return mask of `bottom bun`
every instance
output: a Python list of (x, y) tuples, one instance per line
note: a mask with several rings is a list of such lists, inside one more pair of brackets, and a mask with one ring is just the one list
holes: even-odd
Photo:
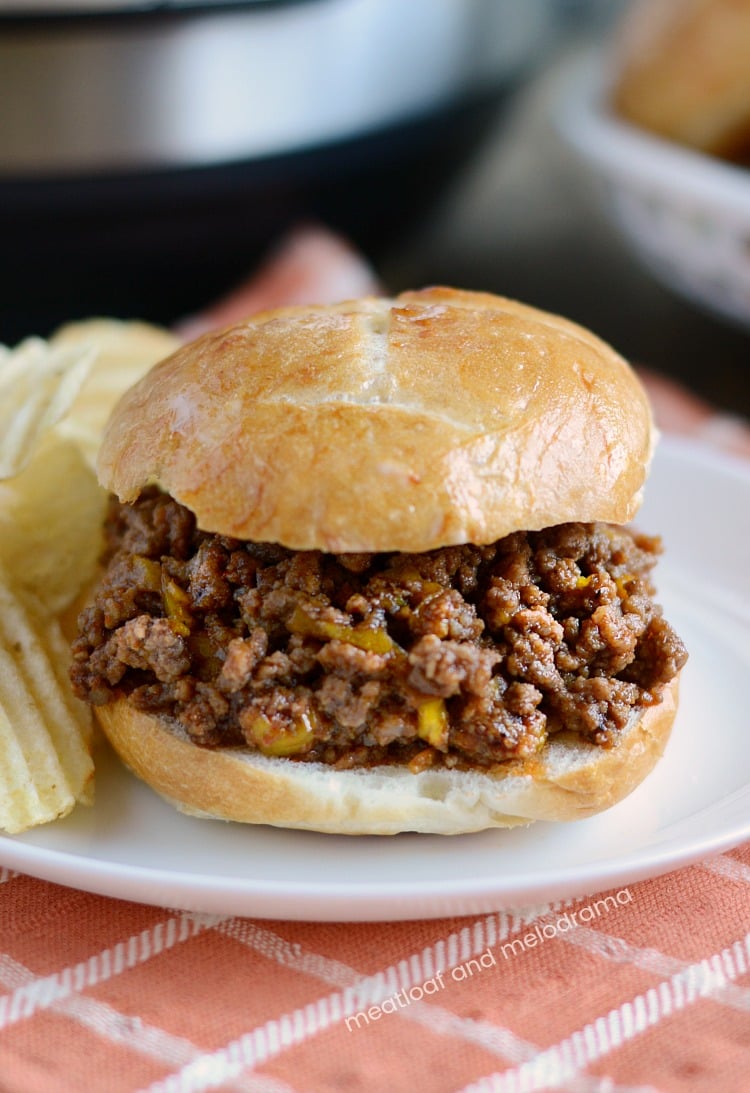
[(585, 818), (612, 806), (633, 791), (654, 767), (666, 745), (676, 710), (678, 677), (665, 688), (659, 704), (633, 714), (616, 748), (606, 749), (582, 742), (574, 734), (558, 733), (532, 761), (510, 761), (500, 774), (431, 768), (415, 774), (400, 765), (338, 770), (326, 765), (265, 757), (254, 751), (239, 749), (208, 750), (197, 746), (167, 721), (131, 707), (124, 699), (95, 709), (104, 732), (126, 766), (183, 813), (197, 816), (346, 835), (387, 835), (404, 831), (457, 835), (493, 827), (509, 827), (538, 820), (563, 821)]

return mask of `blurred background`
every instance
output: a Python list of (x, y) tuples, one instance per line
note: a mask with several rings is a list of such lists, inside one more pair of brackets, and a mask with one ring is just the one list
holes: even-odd
[(45, 334), (65, 320), (98, 314), (170, 323), (192, 313), (245, 277), (286, 229), (303, 222), (322, 222), (346, 235), (372, 260), (385, 284), (392, 290), (439, 282), (502, 293), (575, 318), (608, 339), (628, 357), (673, 376), (730, 412), (750, 414), (750, 339), (747, 329), (678, 294), (645, 267), (609, 217), (600, 179), (559, 133), (566, 102), (594, 52), (602, 59), (624, 5), (613, 0), (254, 0), (151, 3), (139, 0), (0, 0), (0, 341), (11, 343), (30, 333)]

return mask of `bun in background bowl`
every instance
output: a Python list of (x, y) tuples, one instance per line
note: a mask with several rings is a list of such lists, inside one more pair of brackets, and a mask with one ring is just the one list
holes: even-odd
[(600, 187), (603, 208), (638, 260), (661, 283), (698, 306), (747, 329), (750, 324), (750, 170), (647, 130), (619, 115), (612, 97), (616, 70), (612, 52), (608, 49), (589, 55), (572, 75), (557, 123), (565, 139), (592, 172)]

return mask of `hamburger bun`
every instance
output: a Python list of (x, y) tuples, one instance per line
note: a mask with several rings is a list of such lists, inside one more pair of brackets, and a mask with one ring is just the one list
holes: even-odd
[[(194, 514), (201, 531), (303, 551), (419, 553), (457, 544), (490, 544), (512, 533), (572, 522), (625, 524), (639, 507), (656, 436), (646, 394), (626, 362), (601, 340), (575, 324), (504, 298), (435, 287), (388, 300), (368, 298), (334, 306), (286, 308), (268, 312), (185, 346), (157, 366), (119, 402), (107, 428), (99, 457), (99, 480), (125, 504), (136, 500), (145, 486), (155, 485)], [(676, 708), (677, 677), (633, 710), (614, 747), (601, 747), (568, 730), (553, 733), (536, 755), (469, 770), (470, 763), (413, 770), (399, 763), (341, 769), (327, 764), (263, 755), (253, 747), (198, 748), (176, 719), (139, 709), (122, 696), (94, 708), (102, 728), (126, 766), (186, 814), (344, 834), (389, 834), (406, 831), (452, 834), (543, 820), (571, 820), (591, 815), (623, 799), (647, 776), (665, 748)]]
[(560, 733), (547, 743), (539, 757), (525, 761), (510, 761), (500, 773), (432, 768), (415, 774), (399, 765), (333, 771), (327, 766), (266, 757), (246, 749), (198, 749), (184, 733), (157, 717), (132, 708), (123, 700), (97, 708), (97, 716), (107, 737), (124, 764), (180, 811), (195, 816), (349, 835), (388, 835), (406, 831), (439, 834), (462, 834), (494, 827), (512, 827), (538, 820), (567, 821), (585, 818), (613, 806), (632, 792), (652, 770), (667, 744), (676, 709), (678, 684), (676, 677), (665, 689), (659, 704), (633, 714), (616, 748), (604, 750), (569, 733)]
[[(276, 542), (297, 550), (419, 552), (454, 544), (492, 542), (518, 529), (535, 530), (572, 520), (626, 523), (638, 509), (654, 445), (654, 429), (646, 393), (625, 361), (603, 342), (576, 324), (494, 295), (436, 288), (402, 294), (394, 300), (367, 298), (334, 306), (281, 309), (257, 315), (230, 329), (202, 337), (155, 367), (118, 405), (105, 434), (98, 462), (100, 482), (123, 501), (133, 501), (147, 483), (154, 483), (194, 512), (201, 529), (243, 539)], [(352, 483), (360, 503), (353, 507)]]

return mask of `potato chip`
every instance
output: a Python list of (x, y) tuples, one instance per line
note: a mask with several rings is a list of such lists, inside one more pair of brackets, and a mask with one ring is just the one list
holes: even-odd
[(74, 349), (87, 344), (96, 350), (96, 359), (70, 411), (58, 427), (60, 433), (76, 441), (93, 466), (105, 424), (115, 404), (124, 392), (135, 383), (158, 361), (171, 354), (180, 344), (179, 340), (165, 329), (142, 322), (104, 319), (95, 319), (68, 324), (52, 335), (51, 344), (56, 348)]
[(90, 345), (53, 346), (39, 338), (28, 338), (16, 348), (5, 352), (0, 360), (0, 479), (9, 478), (21, 472), (31, 459), (41, 440), (55, 424), (67, 414), (78, 394), (92, 364), (95, 353)]
[(94, 473), (73, 441), (53, 436), (46, 440), (25, 470), (14, 478), (0, 482), (0, 561), (15, 588), (36, 595), (50, 613), (59, 613), (71, 604), (94, 575), (102, 545), (101, 528), (106, 505), (106, 493), (98, 484)]
[(17, 595), (9, 585), (7, 575), (0, 570), (0, 828), (12, 834), (67, 815), (77, 802), (90, 803), (93, 799), (92, 723), (89, 709), (73, 696), (66, 675), (70, 654), (58, 624), (34, 599)]
[(12, 834), (66, 815), (77, 801), (93, 801), (92, 724), (90, 710), (73, 696), (67, 674), (71, 654), (58, 620), (71, 614), (78, 596), (95, 574), (101, 546), (101, 526), (107, 499), (92, 468), (105, 423), (117, 399), (155, 363), (180, 344), (170, 333), (144, 323), (97, 320), (65, 326), (49, 344), (33, 338), (12, 351), (0, 346), (0, 567), (0, 828)]

